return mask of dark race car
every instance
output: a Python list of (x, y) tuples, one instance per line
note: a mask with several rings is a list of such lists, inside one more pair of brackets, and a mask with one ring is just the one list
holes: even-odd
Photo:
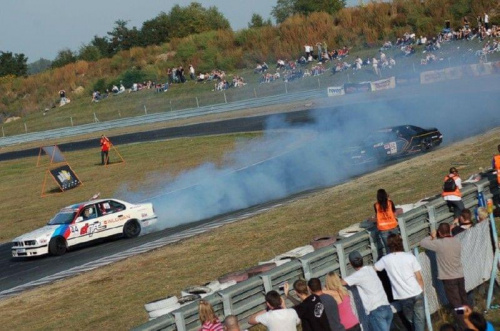
[(425, 129), (411, 125), (401, 125), (380, 129), (370, 134), (363, 140), (359, 146), (353, 148), (350, 150), (352, 161), (356, 164), (371, 162), (385, 162), (394, 159), (409, 156), (414, 154), (428, 151), (441, 144), (443, 137), (439, 130), (435, 128)]

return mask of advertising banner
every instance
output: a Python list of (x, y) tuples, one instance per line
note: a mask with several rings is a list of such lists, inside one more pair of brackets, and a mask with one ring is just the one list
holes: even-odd
[(479, 64), (473, 64), (469, 66), (470, 71), (471, 75), (475, 76), (479, 76), (490, 75), (493, 73), (493, 68), (492, 63), (481, 63)]
[(461, 79), (463, 76), (463, 68), (461, 67), (450, 67), (452, 68), (448, 68), (444, 69), (446, 78), (448, 80)]
[(434, 70), (432, 71), (428, 71), (422, 72), (420, 76), (420, 80), (421, 84), (426, 84), (444, 81), (446, 80), (446, 74), (445, 70)]
[(367, 92), (371, 92), (371, 83), (369, 82), (363, 82), (359, 83), (348, 83), (344, 84), (344, 90), (346, 94), (359, 93)]
[(81, 184), (81, 183), (71, 168), (67, 164), (50, 170), (51, 174), (58, 184), (62, 191), (68, 190), (76, 187)]
[(386, 79), (375, 81), (370, 83), (371, 85), (371, 90), (374, 91), (390, 89), (394, 89), (396, 86), (396, 82), (395, 77), (391, 77)]
[(339, 86), (341, 87), (328, 87), (327, 89), (328, 97), (340, 96), (345, 94), (343, 86)]

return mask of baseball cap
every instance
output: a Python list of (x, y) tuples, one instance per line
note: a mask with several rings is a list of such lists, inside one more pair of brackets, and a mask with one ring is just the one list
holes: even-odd
[(361, 254), (357, 250), (352, 252), (350, 252), (348, 257), (351, 264), (354, 262), (358, 262), (362, 260), (363, 260), (363, 258)]

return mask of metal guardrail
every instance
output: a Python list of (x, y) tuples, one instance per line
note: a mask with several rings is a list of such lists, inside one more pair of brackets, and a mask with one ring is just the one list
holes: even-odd
[[(248, 327), (247, 318), (251, 315), (263, 309), (265, 301), (265, 293), (273, 289), (278, 291), (280, 284), (286, 281), (291, 283), (300, 278), (318, 277), (323, 280), (327, 273), (331, 271), (339, 272), (344, 278), (354, 271), (347, 258), (350, 252), (357, 250), (362, 254), (365, 264), (372, 264), (378, 259), (380, 247), (375, 239), (375, 232), (366, 230), (357, 233), (349, 237), (338, 240), (335, 244), (320, 249), (254, 277), (204, 298), (211, 302), (217, 315), (221, 317), (232, 315), (237, 315), (243, 328)], [(411, 210), (399, 216), (398, 219), (405, 250), (410, 251), (418, 246), (419, 242), (441, 223), (446, 222), (450, 223), (453, 219), (453, 214), (449, 211), (445, 201), (438, 194), (426, 204)], [(198, 317), (198, 302), (193, 302), (170, 313), (135, 328), (132, 330), (139, 331), (167, 330), (184, 331), (198, 330), (201, 326)], [(486, 200), (499, 195), (496, 177), (491, 171), (480, 174), (482, 179), (475, 183), (465, 183), (462, 192), (462, 197), (466, 208), (476, 208), (478, 204), (478, 194), (482, 193)]]
[(134, 126), (178, 119), (183, 119), (206, 115), (215, 114), (250, 108), (256, 108), (271, 105), (277, 105), (291, 102), (307, 100), (313, 98), (317, 98), (325, 95), (324, 89), (320, 90), (317, 89), (308, 91), (284, 94), (273, 96), (245, 100), (231, 103), (227, 103), (173, 111), (168, 111), (152, 114), (107, 121), (87, 124), (74, 127), (67, 127), (38, 132), (2, 137), (0, 139), (0, 146), (7, 146), (36, 141), (51, 139), (55, 139), (83, 134), (99, 132), (106, 130)]

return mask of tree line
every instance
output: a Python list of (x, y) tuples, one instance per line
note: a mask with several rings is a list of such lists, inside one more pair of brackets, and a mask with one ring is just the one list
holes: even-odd
[[(163, 11), (152, 19), (145, 21), (140, 29), (128, 26), (128, 20), (117, 20), (112, 30), (107, 32), (105, 36), (95, 36), (89, 43), (82, 45), (78, 51), (73, 51), (68, 48), (60, 50), (53, 61), (42, 59), (27, 65), (27, 57), (23, 54), (13, 54), (9, 52), (0, 52), (0, 77), (6, 75), (23, 76), (40, 72), (49, 68), (61, 67), (79, 60), (93, 62), (103, 58), (109, 58), (121, 51), (136, 47), (144, 47), (152, 45), (158, 45), (168, 42), (174, 38), (183, 38), (187, 36), (213, 30), (226, 30), (231, 29), (229, 22), (215, 6), (204, 8), (199, 2), (193, 2), (184, 8), (177, 4), (167, 13)], [(289, 17), (296, 14), (306, 14), (322, 11), (332, 14), (345, 6), (345, 0), (278, 0), (271, 13), (277, 23), (281, 23)], [(271, 19), (265, 20), (258, 14), (253, 14), (248, 26), (250, 28), (255, 28), (272, 25)]]

